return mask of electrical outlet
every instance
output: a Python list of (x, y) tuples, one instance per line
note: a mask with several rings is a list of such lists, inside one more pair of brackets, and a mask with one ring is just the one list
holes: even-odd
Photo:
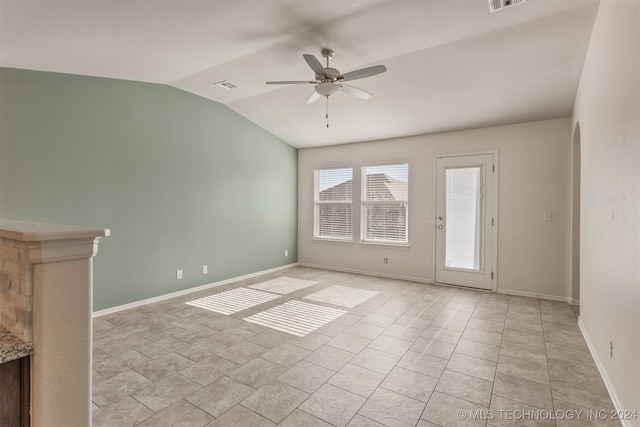
[(287, 257), (288, 257), (288, 250), (285, 250), (284, 252), (284, 256)]
[(184, 270), (180, 269), (178, 270), (177, 271), (176, 278), (179, 280), (183, 278), (183, 271)]
[(552, 221), (552, 212), (550, 211), (545, 211), (544, 214), (544, 221)]
[(208, 267), (207, 265), (203, 265), (202, 268), (202, 273), (203, 275), (208, 273)]
[(385, 264), (388, 264), (388, 258), (384, 258), (383, 260)]

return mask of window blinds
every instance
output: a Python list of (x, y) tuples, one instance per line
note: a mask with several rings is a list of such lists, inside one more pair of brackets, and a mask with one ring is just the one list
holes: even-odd
[(363, 197), (362, 204), (362, 241), (388, 243), (395, 243), (399, 244), (408, 243), (408, 232), (407, 228), (408, 218), (408, 163), (367, 166), (362, 168)]
[(319, 169), (315, 171), (315, 184), (314, 199), (315, 203), (314, 220), (314, 237), (331, 239), (352, 240), (352, 199), (353, 191), (352, 168), (333, 168), (331, 169)]

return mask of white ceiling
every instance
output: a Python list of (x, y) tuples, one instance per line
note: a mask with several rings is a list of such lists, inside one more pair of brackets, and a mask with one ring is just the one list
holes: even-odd
[[(599, 0), (535, 0), (490, 14), (487, 0), (301, 0), (118, 1), (108, 0), (44, 1), (0, 0), (0, 66), (88, 75), (167, 84), (221, 102), (297, 148), (322, 146), (570, 116)], [(388, 72), (350, 83), (375, 95), (367, 101), (340, 94), (329, 99), (330, 128), (325, 128), (325, 101), (305, 105), (313, 85), (274, 86), (263, 83), (270, 80), (314, 80), (314, 74), (302, 58), (303, 53), (313, 54), (321, 60), (320, 49), (331, 47), (336, 53), (331, 65), (343, 73), (366, 66), (384, 64)], [(226, 79), (239, 87), (231, 91), (212, 84)]]

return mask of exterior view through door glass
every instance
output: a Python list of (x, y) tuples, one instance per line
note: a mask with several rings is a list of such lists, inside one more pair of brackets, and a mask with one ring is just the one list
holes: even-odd
[(494, 199), (494, 154), (489, 154), (436, 157), (436, 217), (435, 221), (436, 255), (435, 282), (485, 289), (493, 289), (493, 253), (494, 237), (493, 226), (495, 222), (493, 213)]

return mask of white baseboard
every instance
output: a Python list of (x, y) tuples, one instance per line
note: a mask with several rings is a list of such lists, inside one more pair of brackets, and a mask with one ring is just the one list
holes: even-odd
[(387, 278), (394, 279), (403, 280), (422, 283), (432, 284), (432, 281), (422, 278), (384, 273), (367, 271), (352, 269), (330, 266), (306, 263), (298, 263), (299, 266), (319, 269), (349, 273), (366, 275), (367, 276)]
[[(578, 319), (578, 325), (581, 332), (594, 361), (613, 403), (615, 410), (621, 413), (625, 413), (620, 404), (614, 389), (603, 365), (594, 349), (593, 344), (579, 316)], [(624, 427), (632, 427), (629, 420), (624, 420), (619, 420)]]
[(529, 292), (515, 290), (503, 289), (499, 289), (495, 292), (499, 293), (517, 296), (528, 297), (548, 300), (564, 302), (571, 304), (574, 302), (573, 298), (554, 295)]
[(142, 306), (148, 304), (161, 301), (180, 296), (220, 286), (238, 281), (244, 280), (258, 276), (275, 272), (294, 267), (298, 265), (298, 263), (294, 263), (279, 267), (278, 267), (224, 280), (187, 289), (163, 295), (129, 303), (93, 312), (93, 318), (95, 318), (109, 314), (125, 310)]

